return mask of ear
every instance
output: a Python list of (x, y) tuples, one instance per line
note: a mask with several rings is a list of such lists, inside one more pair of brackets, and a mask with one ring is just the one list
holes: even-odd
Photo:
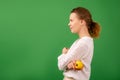
[(86, 24), (85, 20), (80, 20), (80, 25), (85, 25)]
[(80, 25), (84, 25), (85, 23), (85, 21), (84, 20), (80, 20)]

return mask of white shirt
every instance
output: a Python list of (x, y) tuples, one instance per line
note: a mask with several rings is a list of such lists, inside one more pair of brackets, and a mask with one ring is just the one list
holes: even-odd
[[(89, 80), (90, 76), (91, 68), (91, 64), (93, 53), (94, 47), (93, 38), (89, 37), (83, 37), (81, 38), (76, 40), (72, 45), (66, 54), (62, 53), (58, 58), (58, 66), (59, 70), (63, 70), (64, 71), (63, 75), (67, 77), (71, 77), (75, 79), (76, 80)], [(81, 60), (83, 62), (84, 66), (82, 70), (66, 70), (67, 65), (71, 62), (69, 61), (73, 61), (71, 60)]]

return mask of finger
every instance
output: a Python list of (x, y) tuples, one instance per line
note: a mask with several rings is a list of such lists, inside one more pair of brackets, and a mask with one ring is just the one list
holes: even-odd
[(68, 70), (69, 68), (69, 63), (67, 66)]
[(70, 67), (72, 70), (74, 66), (72, 62), (71, 62)]
[(74, 59), (72, 62), (74, 66), (76, 61)]
[(71, 69), (71, 63), (70, 63), (67, 65), (68, 69)]
[(73, 63), (73, 68), (75, 71), (76, 60), (75, 60), (71, 63)]
[(72, 65), (72, 69), (75, 70), (74, 62)]

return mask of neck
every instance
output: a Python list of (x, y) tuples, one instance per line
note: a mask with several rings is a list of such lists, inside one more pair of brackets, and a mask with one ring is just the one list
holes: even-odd
[(79, 38), (85, 37), (86, 36), (91, 37), (88, 31), (87, 26), (83, 26), (79, 32), (78, 34)]

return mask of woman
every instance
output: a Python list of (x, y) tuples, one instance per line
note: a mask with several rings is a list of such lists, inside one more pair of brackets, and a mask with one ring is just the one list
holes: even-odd
[[(70, 48), (71, 49), (63, 48), (62, 53), (58, 58), (58, 64), (59, 70), (63, 70), (64, 71), (63, 76), (64, 74), (64, 80), (89, 80), (91, 71), (91, 63), (93, 55), (94, 45), (93, 38), (95, 38), (99, 37), (100, 28), (99, 24), (93, 21), (92, 18), (92, 17), (89, 11), (88, 10), (88, 9), (81, 7), (76, 7), (78, 8), (74, 8), (71, 12), (70, 16), (70, 20), (69, 24), (68, 24), (72, 33), (74, 33), (78, 34), (79, 38), (74, 42)], [(75, 61), (77, 60), (81, 60), (84, 65), (83, 69), (81, 70), (76, 70), (75, 67)]]

